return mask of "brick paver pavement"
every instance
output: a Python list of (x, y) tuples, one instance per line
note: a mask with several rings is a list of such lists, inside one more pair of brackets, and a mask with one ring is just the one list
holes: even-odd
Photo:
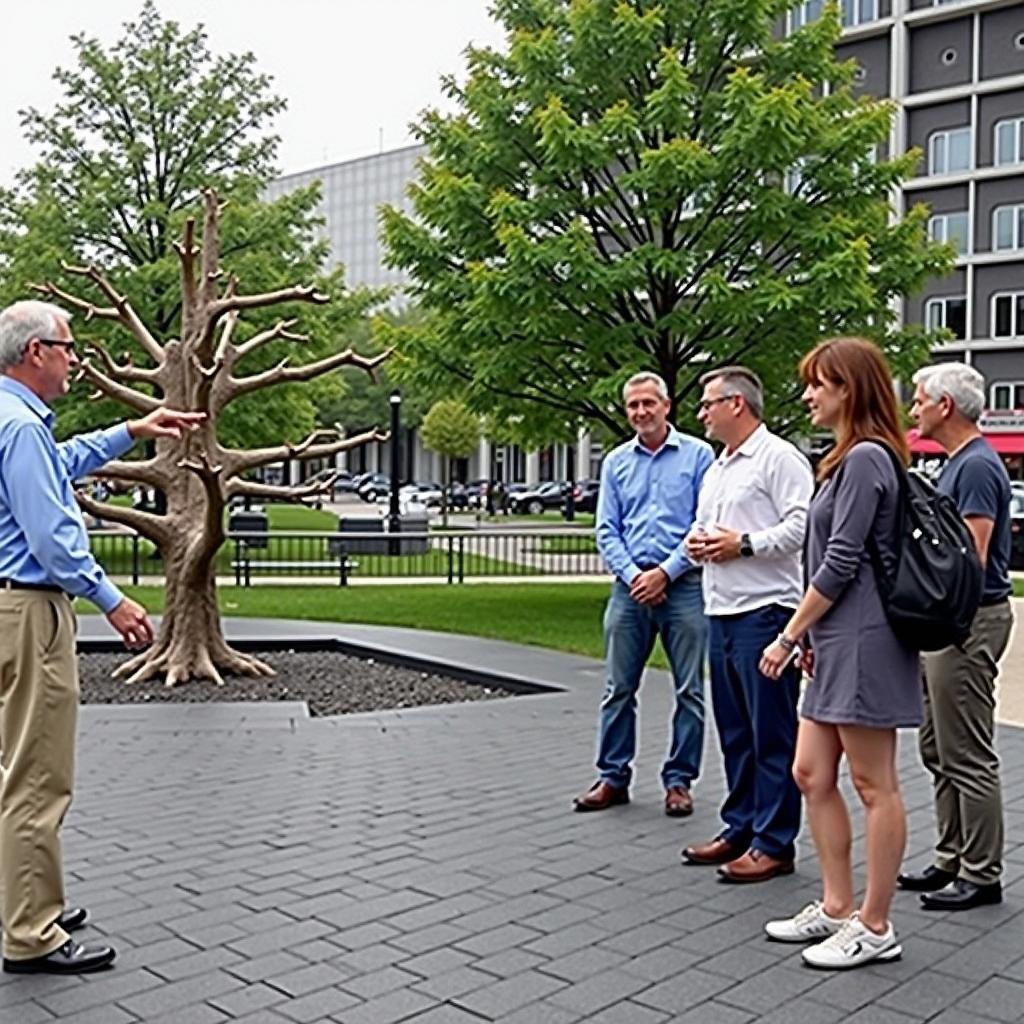
[[(632, 805), (596, 815), (571, 814), (571, 797), (589, 783), (602, 667), (592, 660), (498, 643), (368, 627), (337, 627), (342, 635), (559, 685), (564, 691), (494, 702), (310, 720), (300, 704), (89, 707), (82, 712), (78, 795), (66, 827), (70, 895), (94, 912), (86, 939), (108, 937), (121, 951), (115, 970), (81, 978), (0, 976), (0, 1021), (126, 1024), (133, 1022), (284, 1024), (288, 1022), (501, 1024), (623, 1024), (781, 1022), (792, 1024), (1011, 1021), (1024, 1016), (1024, 901), (1020, 887), (1024, 737), (1015, 727), (1001, 727), (1009, 843), (1007, 902), (959, 916), (923, 913), (911, 895), (898, 895), (894, 915), (906, 951), (902, 961), (840, 975), (802, 968), (797, 949), (763, 940), (764, 919), (796, 909), (817, 893), (816, 865), (805, 837), (796, 875), (749, 888), (717, 885), (714, 870), (681, 866), (680, 847), (715, 834), (723, 780), (711, 731), (692, 819), (664, 818), (656, 772), (667, 735), (668, 681), (653, 672), (642, 690), (642, 749)], [(926, 862), (933, 834), (929, 788), (908, 734), (901, 749), (914, 864)], [(247, 623), (232, 627), (270, 636), (272, 624)]]

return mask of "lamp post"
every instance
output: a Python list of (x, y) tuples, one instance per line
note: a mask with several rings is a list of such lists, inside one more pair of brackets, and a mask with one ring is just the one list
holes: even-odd
[(399, 480), (401, 469), (400, 435), (401, 423), (401, 392), (396, 388), (389, 397), (390, 407), (390, 477), (389, 528), (389, 553), (393, 555), (399, 554), (399, 541), (398, 537), (401, 527), (399, 507)]

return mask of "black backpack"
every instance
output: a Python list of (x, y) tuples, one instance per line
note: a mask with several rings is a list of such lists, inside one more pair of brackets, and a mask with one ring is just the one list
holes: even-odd
[(891, 576), (885, 571), (875, 539), (869, 534), (867, 547), (875, 572), (884, 609), (891, 627), (905, 645), (923, 651), (932, 651), (953, 645), (960, 646), (967, 639), (982, 596), (984, 574), (972, 535), (953, 500), (942, 494), (919, 473), (908, 471), (896, 453), (886, 444), (873, 438), (889, 454), (900, 489), (897, 515), (899, 552), (895, 575)]

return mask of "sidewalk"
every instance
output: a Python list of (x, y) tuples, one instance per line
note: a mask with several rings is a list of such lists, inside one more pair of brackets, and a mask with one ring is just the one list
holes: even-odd
[[(666, 674), (652, 671), (642, 693), (639, 772), (632, 805), (596, 815), (572, 815), (571, 797), (591, 782), (596, 709), (603, 683), (601, 664), (590, 659), (491, 641), (385, 628), (234, 620), (228, 632), (268, 637), (277, 628), (340, 636), (561, 686), (562, 692), (493, 702), (310, 720), (300, 704), (87, 707), (82, 711), (78, 795), (66, 827), (70, 897), (90, 907), (97, 925), (84, 938), (108, 935), (121, 952), (113, 972), (71, 979), (0, 976), (0, 1019), (17, 1024), (59, 1020), (64, 1024), (148, 1022), (282, 1024), (286, 1021), (443, 1024), (619, 1024), (785, 1022), (792, 1024), (1008, 1021), (1024, 1014), (1024, 892), (1020, 878), (1024, 824), (1024, 733), (1001, 726), (1009, 842), (1006, 903), (959, 916), (923, 913), (910, 895), (898, 895), (894, 916), (906, 952), (902, 961), (841, 975), (803, 969), (796, 948), (767, 943), (760, 932), (765, 918), (794, 910), (817, 893), (816, 864), (805, 836), (796, 875), (749, 888), (718, 885), (713, 870), (680, 866), (679, 847), (714, 834), (723, 781), (712, 730), (692, 819), (665, 819), (656, 772), (666, 735), (670, 693)], [(913, 863), (926, 862), (933, 835), (930, 790), (908, 734), (900, 747)], [(82, 617), (83, 632), (106, 625), (99, 617)]]

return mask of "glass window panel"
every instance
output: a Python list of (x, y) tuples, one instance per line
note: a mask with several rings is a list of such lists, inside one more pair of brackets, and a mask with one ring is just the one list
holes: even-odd
[(943, 326), (943, 307), (940, 301), (934, 300), (930, 300), (926, 305), (926, 320), (929, 329), (934, 330)]
[(1015, 247), (1018, 248), (1024, 247), (1024, 205), (1016, 207), (1017, 219), (1017, 232), (1015, 242)]
[(1012, 296), (999, 296), (994, 301), (994, 322), (993, 337), (1008, 337), (1012, 335), (1011, 317), (1012, 313)]
[(1010, 388), (1006, 385), (994, 385), (992, 389), (992, 399), (993, 407), (997, 410), (1002, 410), (1009, 409), (1010, 405)]
[(953, 332), (955, 338), (962, 339), (966, 337), (966, 298), (952, 298), (946, 300), (946, 322), (945, 326)]
[(1014, 386), (1014, 409), (1024, 409), (1024, 385), (1018, 384)]
[(931, 138), (930, 153), (930, 173), (936, 174), (945, 172), (945, 160), (946, 139), (944, 134), (936, 134)]
[(842, 24), (845, 26), (850, 26), (857, 23), (856, 14), (857, 16), (856, 0), (842, 0)]
[(1016, 319), (1014, 325), (1014, 334), (1019, 335), (1024, 332), (1024, 293), (1020, 293), (1015, 296)]
[(971, 165), (970, 140), (970, 129), (961, 129), (950, 133), (948, 153), (948, 170), (952, 171), (969, 169)]
[(1015, 162), (1015, 139), (1017, 132), (1017, 125), (1013, 122), (1004, 122), (996, 125), (996, 164), (1001, 165)]
[(1014, 208), (1006, 207), (995, 210), (995, 250), (1002, 250), (1015, 248), (1014, 229)]
[(966, 254), (968, 250), (969, 232), (968, 216), (966, 212), (949, 214), (947, 218), (946, 229), (946, 241), (952, 243), (960, 255)]

